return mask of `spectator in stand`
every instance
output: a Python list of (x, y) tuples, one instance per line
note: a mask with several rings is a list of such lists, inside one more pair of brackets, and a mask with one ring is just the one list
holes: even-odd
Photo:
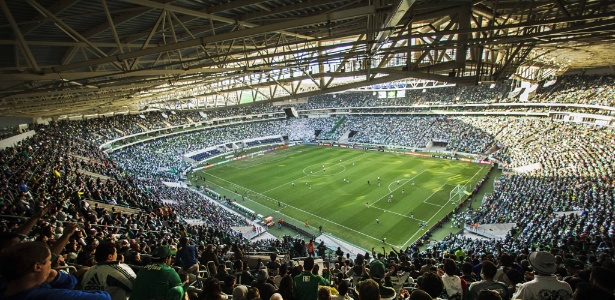
[(433, 272), (426, 272), (417, 279), (417, 288), (424, 291), (428, 294), (435, 299), (439, 297), (443, 293), (444, 289), (444, 285), (441, 278)]
[(359, 300), (379, 300), (381, 299), (379, 287), (379, 284), (375, 281), (371, 279), (366, 279), (368, 280), (361, 281), (358, 285), (356, 289), (356, 291)]
[(529, 259), (530, 264), (534, 271), (534, 280), (521, 284), (513, 297), (526, 300), (539, 300), (547, 298), (564, 299), (572, 299), (572, 290), (568, 283), (561, 281), (553, 274), (557, 270), (557, 266), (555, 258), (551, 253), (542, 251), (537, 251), (530, 254)]
[(257, 280), (252, 283), (252, 287), (256, 287), (259, 291), (259, 293), (263, 299), (269, 299), (276, 291), (276, 287), (272, 284), (270, 282), (270, 278), (267, 269), (263, 268), (258, 270), (258, 273)]
[(606, 267), (600, 266), (596, 266), (591, 269), (590, 278), (590, 282), (596, 286), (608, 292), (612, 293), (615, 289), (615, 284), (613, 279), (615, 278), (615, 272), (613, 269), (613, 265), (611, 262), (611, 267), (610, 269)]
[(132, 291), (136, 275), (132, 269), (127, 265), (122, 263), (117, 260), (117, 250), (114, 244), (106, 240), (97, 246), (95, 255), (96, 265), (93, 266), (84, 274), (81, 285), (84, 290), (103, 290), (109, 293), (113, 300), (126, 300)]
[(386, 268), (384, 264), (381, 260), (375, 259), (370, 263), (369, 270), (369, 279), (370, 279), (378, 283), (379, 286), (380, 296), (381, 299), (393, 299), (396, 295), (396, 291), (391, 287), (390, 276), (392, 272), (387, 272)]
[(498, 281), (494, 281), (493, 279), (497, 272), (497, 266), (492, 262), (488, 260), (484, 260), (482, 263), (481, 274), (483, 280), (475, 282), (470, 284), (468, 290), (468, 299), (471, 300), (477, 299), (479, 292), (483, 290), (492, 290), (497, 291), (500, 295), (502, 299), (508, 299), (511, 297), (506, 284)]
[(199, 268), (198, 251), (194, 245), (189, 245), (189, 237), (182, 237), (180, 240), (179, 249), (175, 256), (175, 265), (180, 265), (183, 271), (193, 275), (198, 276)]
[(222, 292), (228, 295), (232, 295), (234, 289), (236, 284), (235, 277), (231, 275), (226, 275), (224, 279), (221, 284)]
[(432, 300), (433, 298), (426, 292), (422, 290), (418, 289), (416, 290), (414, 290), (407, 299), (412, 300)]
[(353, 298), (349, 296), (348, 291), (349, 293), (349, 284), (347, 280), (343, 279), (339, 281), (337, 288), (338, 294), (336, 294), (332, 295), (332, 299), (335, 300), (353, 300)]
[(233, 290), (232, 299), (234, 300), (250, 300), (248, 299), (247, 299), (248, 289), (248, 287), (244, 285), (237, 285)]
[(212, 244), (208, 244), (203, 252), (200, 257), (199, 262), (203, 265), (208, 265), (206, 264), (210, 261), (216, 262), (214, 263), (219, 263), (219, 261), (216, 253), (217, 249)]
[(455, 261), (449, 258), (443, 261), (443, 269), (444, 273), (441, 277), (444, 285), (444, 293), (446, 296), (445, 298), (450, 300), (457, 299), (465, 299), (465, 296), (468, 285), (466, 281), (462, 278), (457, 275), (458, 273), (457, 267)]
[(462, 274), (461, 278), (462, 278), (467, 282), (468, 286), (472, 283), (478, 281), (477, 275), (473, 273), (472, 270), (473, 267), (471, 263), (465, 261), (462, 265)]
[(286, 274), (281, 280), (275, 293), (279, 293), (282, 297), (283, 299), (288, 300), (293, 300), (297, 299), (296, 294), (294, 291), (294, 283), (293, 278), (290, 274)]
[(573, 294), (573, 299), (578, 300), (615, 300), (615, 295), (611, 292), (605, 290), (590, 283), (586, 282), (580, 282), (575, 290)]
[(327, 286), (320, 286), (318, 290), (318, 295), (317, 300), (331, 300), (332, 298), (331, 292), (331, 288)]
[(205, 282), (204, 288), (199, 297), (199, 300), (228, 300), (228, 295), (223, 292), (219, 280), (215, 278), (208, 278)]
[(159, 297), (166, 299), (172, 299), (179, 300), (183, 298), (187, 286), (188, 280), (182, 282), (176, 271), (170, 267), (172, 256), (171, 252), (168, 246), (159, 246), (152, 254), (152, 263), (144, 267), (137, 273), (137, 277), (135, 281), (130, 299), (135, 300), (143, 299), (144, 300)]
[(246, 297), (247, 299), (256, 300), (263, 300), (260, 295), (258, 289), (254, 287), (250, 287), (249, 286), (247, 295)]
[(271, 261), (267, 262), (266, 266), (270, 273), (270, 276), (277, 276), (279, 272), (280, 264), (277, 260), (277, 253), (274, 252), (269, 255)]
[(503, 300), (500, 295), (497, 291), (489, 290), (481, 290), (478, 295), (477, 298), (477, 300)]
[(318, 275), (313, 274), (312, 270), (314, 267), (314, 258), (310, 256), (305, 259), (303, 265), (303, 272), (298, 275), (294, 278), (294, 282), (295, 288), (297, 295), (297, 300), (312, 300), (318, 298), (318, 286), (327, 286), (328, 284), (324, 278)]
[(49, 249), (45, 244), (38, 242), (24, 242), (5, 249), (0, 255), (0, 274), (6, 284), (0, 290), (0, 298), (8, 300), (17, 299), (21, 300), (36, 299), (61, 300), (80, 299), (91, 299), (110, 300), (111, 298), (107, 292), (103, 291), (87, 291), (73, 290), (78, 280), (73, 276), (63, 272), (59, 272), (51, 268), (51, 261), (52, 257)]

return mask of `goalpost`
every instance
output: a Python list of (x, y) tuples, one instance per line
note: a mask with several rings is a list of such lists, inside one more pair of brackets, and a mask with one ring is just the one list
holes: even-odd
[(467, 193), (466, 187), (467, 189), (467, 184), (465, 185), (458, 184), (458, 185), (454, 187), (451, 191), (449, 195), (449, 202), (456, 204), (460, 203), (462, 198), (465, 196), (472, 194), (468, 192)]
[(265, 154), (263, 153), (259, 151), (260, 152), (254, 152), (250, 154), (250, 157), (251, 159), (256, 157), (257, 156), (262, 156)]

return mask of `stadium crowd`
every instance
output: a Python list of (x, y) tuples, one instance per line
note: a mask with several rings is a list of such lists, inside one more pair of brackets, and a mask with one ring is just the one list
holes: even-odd
[[(118, 150), (108, 155), (97, 148), (103, 142), (134, 133), (206, 119), (279, 112), (280, 108), (264, 104), (211, 111), (206, 118), (197, 113), (147, 113), (144, 117), (127, 115), (79, 121), (65, 121), (35, 128), (37, 134), (15, 146), (1, 150), (0, 212), (2, 216), (0, 247), (0, 299), (112, 299), (190, 298), (251, 300), (256, 299), (422, 299), (613, 299), (615, 269), (613, 243), (615, 238), (614, 207), (615, 137), (611, 129), (532, 118), (455, 118), (371, 116), (277, 120), (239, 124), (167, 137)], [(311, 255), (309, 243), (292, 237), (251, 243), (231, 226), (247, 226), (249, 221), (211, 202), (196, 192), (162, 183), (176, 180), (188, 166), (181, 158), (183, 153), (244, 139), (272, 135), (288, 136), (291, 140), (314, 140), (317, 131), (336, 138), (353, 131), (357, 132), (348, 141), (423, 148), (432, 140), (446, 140), (450, 150), (479, 154), (500, 163), (512, 172), (503, 175), (482, 206), (465, 214), (466, 223), (515, 223), (513, 229), (504, 240), (472, 239), (454, 234), (420, 252), (418, 246), (430, 239), (430, 232), (406, 249), (373, 250), (353, 258), (338, 252), (333, 260), (318, 265), (309, 257), (300, 264), (273, 256), (267, 261), (248, 262), (243, 254), (251, 248), (302, 256)], [(551, 101), (613, 105), (609, 92), (612, 80), (609, 76), (583, 79), (565, 78), (543, 93)], [(335, 98), (323, 96), (297, 106), (302, 109), (396, 105), (395, 101), (339, 94)], [(445, 88), (437, 98), (419, 100), (423, 103), (493, 101), (504, 93), (465, 88)], [(77, 268), (71, 274), (55, 270), (62, 266)], [(186, 219), (199, 219), (203, 225), (189, 225)], [(121, 210), (128, 205), (133, 213)], [(93, 280), (96, 274), (105, 280)]]

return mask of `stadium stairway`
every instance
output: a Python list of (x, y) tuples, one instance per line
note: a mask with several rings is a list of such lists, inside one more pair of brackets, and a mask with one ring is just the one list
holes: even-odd
[(365, 254), (366, 252), (370, 253), (367, 250), (359, 248), (355, 246), (334, 238), (334, 237), (324, 234), (320, 234), (322, 235), (316, 237), (316, 244), (319, 244), (322, 240), (329, 249), (333, 249), (335, 250), (339, 247), (345, 253), (350, 253), (351, 258), (355, 258), (359, 254)]
[(338, 140), (339, 143), (347, 143), (351, 132), (350, 130), (349, 130), (345, 132)]
[(467, 225), (464, 227), (463, 234), (464, 236), (472, 238), (489, 239), (496, 239), (500, 240), (505, 238), (507, 233), (517, 225), (514, 223), (497, 223), (493, 224), (482, 224), (477, 228), (472, 228)]
[(104, 208), (106, 210), (110, 212), (115, 208), (115, 211), (118, 211), (128, 215), (137, 214), (138, 214), (142, 211), (140, 209), (127, 207), (121, 205), (107, 204), (106, 203), (93, 200), (86, 200), (93, 208), (97, 203), (100, 208)]
[(103, 175), (80, 169), (79, 168), (76, 172), (90, 177), (97, 178), (101, 179), (101, 181), (105, 182), (111, 179), (110, 177)]
[[(202, 196), (207, 201), (224, 209), (231, 213), (241, 217), (252, 225), (252, 226), (231, 227), (235, 230), (241, 232), (244, 237), (250, 240), (254, 241), (260, 236), (266, 236), (265, 239), (268, 236), (271, 236), (271, 234), (267, 233), (267, 228), (258, 223), (258, 220), (251, 220), (231, 209), (217, 201), (213, 200), (212, 198), (196, 189), (186, 186), (180, 186), (183, 188), (189, 189), (194, 192)], [(258, 232), (253, 230), (253, 226), (262, 228)]]
[(325, 135), (325, 139), (330, 139), (334, 136), (336, 131), (341, 125), (345, 123), (346, 119), (346, 117), (344, 116), (338, 120), (329, 132)]

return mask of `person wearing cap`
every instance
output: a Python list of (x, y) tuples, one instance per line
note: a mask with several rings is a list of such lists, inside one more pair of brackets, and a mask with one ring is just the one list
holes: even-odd
[(537, 251), (530, 254), (529, 258), (529, 262), (534, 271), (534, 279), (520, 285), (517, 291), (513, 296), (513, 299), (533, 300), (548, 299), (572, 299), (572, 290), (569, 284), (563, 281), (558, 280), (556, 276), (552, 274), (555, 273), (557, 269), (556, 259), (551, 253), (542, 251)]
[[(396, 297), (396, 291), (391, 287), (392, 285), (390, 281), (390, 272), (387, 272), (386, 268), (383, 262), (379, 260), (374, 260), (370, 263), (369, 270), (369, 276), (363, 280), (368, 279), (375, 281), (379, 287), (380, 299), (392, 299)], [(361, 283), (359, 281), (359, 286)]]
[(314, 258), (310, 256), (305, 259), (303, 265), (304, 271), (298, 275), (294, 277), (295, 288), (297, 295), (296, 300), (312, 300), (317, 299), (318, 295), (318, 286), (328, 286), (327, 280), (322, 277), (318, 275), (313, 274), (312, 271), (315, 265)]
[(103, 290), (108, 292), (113, 300), (125, 300), (130, 295), (136, 275), (132, 269), (127, 265), (119, 262), (117, 259), (118, 252), (113, 243), (109, 242), (103, 242), (97, 246), (95, 254), (96, 265), (90, 268), (83, 277), (82, 284), (84, 290)]
[(152, 263), (144, 267), (137, 273), (137, 277), (133, 286), (133, 291), (129, 300), (146, 300), (158, 297), (164, 299), (174, 299), (178, 300), (182, 299), (187, 287), (187, 282), (182, 283), (178, 274), (174, 269), (170, 267), (172, 254), (168, 246), (160, 246), (153, 251), (152, 256)]

